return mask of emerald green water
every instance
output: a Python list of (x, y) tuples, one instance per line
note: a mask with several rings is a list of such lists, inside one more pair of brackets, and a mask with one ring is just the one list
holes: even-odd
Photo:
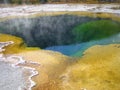
[(93, 40), (99, 40), (104, 38), (109, 37), (116, 34), (120, 32), (120, 23), (114, 21), (108, 20), (99, 20), (97, 21), (93, 21), (85, 23), (81, 25), (76, 26), (72, 31), (75, 37), (74, 40), (77, 42), (85, 42)]
[(61, 52), (66, 55), (77, 57), (78, 57), (82, 56), (84, 51), (90, 47), (96, 45), (102, 45), (113, 44), (120, 43), (120, 22), (118, 22), (110, 20), (96, 20), (98, 21), (93, 21), (85, 23), (78, 25), (72, 29), (72, 32), (75, 38), (74, 37), (74, 41), (75, 43), (71, 45), (67, 45), (57, 46), (47, 48), (47, 49)]
[(37, 47), (38, 47), (49, 50), (57, 51), (69, 56), (81, 56), (85, 50), (92, 46), (97, 45), (104, 45), (109, 44), (120, 43), (120, 22), (111, 20), (110, 18), (96, 18), (79, 16), (71, 15), (60, 15), (56, 16), (45, 16), (33, 18), (24, 18), (8, 20), (1, 22), (0, 23), (0, 33), (2, 33), (14, 35), (22, 38), (28, 46)]

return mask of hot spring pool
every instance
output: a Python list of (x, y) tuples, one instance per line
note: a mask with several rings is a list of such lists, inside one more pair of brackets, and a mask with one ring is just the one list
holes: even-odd
[(107, 44), (120, 43), (120, 22), (112, 20), (109, 18), (95, 18), (83, 16), (69, 15), (59, 15), (55, 16), (44, 16), (33, 18), (22, 18), (7, 20), (0, 22), (0, 33), (3, 33), (17, 36), (22, 38), (28, 46), (33, 47), (39, 47), (43, 49), (57, 51), (69, 56), (81, 56), (86, 49), (94, 45), (99, 45), (97, 44), (103, 45)]

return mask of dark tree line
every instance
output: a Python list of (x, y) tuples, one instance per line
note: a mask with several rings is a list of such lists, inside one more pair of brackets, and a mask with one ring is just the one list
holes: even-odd
[(120, 2), (120, 0), (98, 0), (98, 2), (111, 2), (109, 3), (114, 2)]
[(74, 2), (78, 3), (81, 2), (87, 3), (88, 2), (92, 2), (92, 3), (96, 2), (101, 3), (102, 2), (107, 3), (105, 2), (112, 3), (116, 3), (120, 2), (120, 0), (0, 0), (0, 3), (15, 3), (19, 4), (26, 3), (27, 4), (32, 3), (30, 4), (39, 3), (48, 3), (61, 2), (65, 3)]
[(32, 3), (30, 4), (39, 3), (45, 3), (49, 1), (47, 0), (0, 0), (0, 3), (15, 3), (19, 4), (26, 3), (27, 4)]

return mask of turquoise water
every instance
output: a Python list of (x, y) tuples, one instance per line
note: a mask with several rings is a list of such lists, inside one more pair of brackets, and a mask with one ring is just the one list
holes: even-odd
[(90, 47), (96, 45), (102, 45), (113, 44), (120, 43), (120, 34), (116, 34), (116, 35), (100, 40), (95, 40), (83, 43), (81, 43), (69, 45), (56, 46), (45, 48), (48, 50), (50, 50), (57, 51), (69, 56), (79, 56), (83, 55), (83, 52)]
[(30, 18), (24, 19), (24, 18), (8, 20), (3, 22), (0, 22), (0, 33), (8, 34), (17, 36), (22, 38), (28, 46), (33, 47), (39, 47), (43, 49), (57, 51), (69, 56), (81, 56), (85, 50), (94, 45), (103, 45), (116, 43), (120, 43), (120, 39), (119, 35), (120, 31), (120, 22), (111, 20), (110, 18), (104, 18), (106, 19), (100, 18), (94, 18), (78, 16), (70, 15), (60, 15), (58, 16), (46, 16), (34, 18)]
[(120, 43), (120, 23), (115, 21), (109, 20), (100, 20), (96, 21), (93, 21), (81, 24), (75, 27), (72, 31), (72, 33), (73, 33), (75, 37), (74, 38), (74, 44), (69, 45), (65, 45), (57, 46), (48, 47), (45, 49), (50, 50), (57, 51), (69, 56), (82, 56), (84, 51), (90, 47), (96, 45), (102, 45), (113, 44)]

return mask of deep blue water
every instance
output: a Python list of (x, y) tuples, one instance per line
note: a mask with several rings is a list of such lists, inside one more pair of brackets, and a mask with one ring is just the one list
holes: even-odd
[(120, 43), (120, 32), (119, 34), (112, 36), (108, 38), (100, 39), (102, 40), (91, 41), (83, 43), (69, 45), (55, 46), (44, 48), (47, 50), (51, 50), (61, 52), (63, 54), (70, 56), (81, 56), (85, 50), (92, 46), (97, 45), (102, 45), (113, 44)]

